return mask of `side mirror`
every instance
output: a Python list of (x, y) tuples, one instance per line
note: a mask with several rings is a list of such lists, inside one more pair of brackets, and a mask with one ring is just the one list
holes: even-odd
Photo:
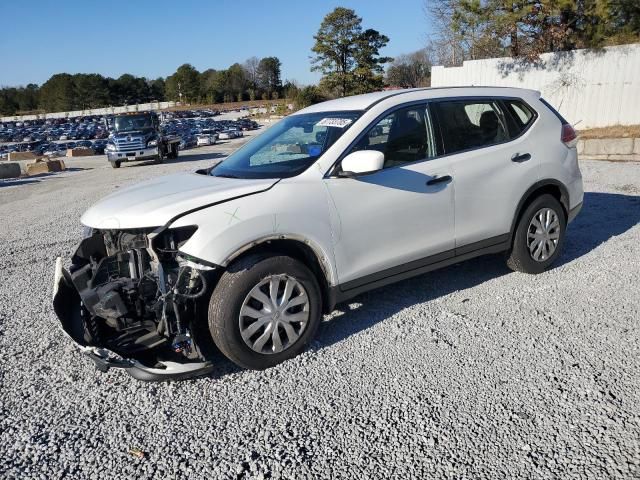
[(349, 154), (341, 161), (342, 175), (347, 177), (373, 173), (382, 169), (384, 164), (384, 153), (374, 150), (360, 150)]

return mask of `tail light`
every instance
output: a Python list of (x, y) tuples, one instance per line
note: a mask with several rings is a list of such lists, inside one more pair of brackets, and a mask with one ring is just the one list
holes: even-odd
[(562, 126), (561, 136), (561, 140), (566, 146), (570, 148), (576, 146), (577, 142), (577, 135), (573, 127), (569, 123), (564, 123)]

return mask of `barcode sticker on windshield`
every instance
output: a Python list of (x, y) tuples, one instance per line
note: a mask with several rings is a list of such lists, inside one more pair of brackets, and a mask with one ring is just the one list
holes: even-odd
[(319, 122), (318, 121), (317, 126), (327, 127), (331, 127), (344, 128), (352, 123), (352, 119), (344, 118), (324, 118)]

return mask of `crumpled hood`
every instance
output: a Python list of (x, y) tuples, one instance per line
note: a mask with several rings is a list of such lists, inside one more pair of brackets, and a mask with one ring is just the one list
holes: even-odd
[(82, 224), (93, 228), (104, 229), (123, 229), (142, 228), (163, 226), (171, 219), (185, 212), (208, 205), (229, 200), (233, 198), (267, 190), (279, 180), (275, 179), (230, 179), (192, 173), (184, 173), (157, 178), (115, 191), (92, 206), (84, 213), (81, 219)]

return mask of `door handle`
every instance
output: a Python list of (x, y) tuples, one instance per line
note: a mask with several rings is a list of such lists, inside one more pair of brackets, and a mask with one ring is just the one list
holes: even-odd
[(530, 159), (531, 155), (528, 153), (520, 154), (516, 153), (511, 157), (511, 161), (519, 163), (524, 162)]
[(445, 175), (441, 176), (435, 176), (426, 182), (426, 185), (429, 186), (435, 185), (443, 183), (447, 183), (451, 181), (452, 180), (452, 176), (448, 175)]

